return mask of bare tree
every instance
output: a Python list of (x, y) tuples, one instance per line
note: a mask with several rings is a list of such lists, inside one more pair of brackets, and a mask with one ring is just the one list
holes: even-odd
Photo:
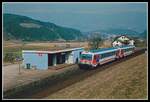
[(88, 46), (89, 44), (90, 49), (98, 49), (100, 45), (101, 43), (102, 45), (102, 39), (100, 35), (101, 34), (95, 33), (90, 36)]

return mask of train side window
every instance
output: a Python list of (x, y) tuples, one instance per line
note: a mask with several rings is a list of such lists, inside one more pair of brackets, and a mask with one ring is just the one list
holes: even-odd
[(110, 55), (111, 57), (113, 54), (113, 52), (111, 52)]
[(106, 57), (109, 57), (111, 53), (106, 53)]
[(109, 55), (109, 53), (104, 54), (106, 55), (107, 58)]
[(107, 53), (106, 52), (105, 57), (108, 57), (109, 55), (109, 53)]
[(107, 57), (108, 57), (112, 54), (110, 52)]
[(112, 57), (114, 54), (114, 52), (112, 52), (111, 55)]
[(103, 54), (102, 53), (101, 58), (105, 58), (105, 54)]
[(103, 54), (101, 54), (101, 60), (103, 58)]

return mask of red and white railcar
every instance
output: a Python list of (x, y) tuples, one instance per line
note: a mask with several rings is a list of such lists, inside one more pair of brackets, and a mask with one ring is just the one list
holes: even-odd
[(110, 62), (116, 59), (119, 59), (129, 55), (135, 52), (134, 51), (135, 46), (122, 46), (120, 47), (105, 48), (97, 49), (98, 50), (83, 51), (80, 56), (79, 68), (80, 67), (97, 67), (98, 65), (102, 65), (102, 64)]

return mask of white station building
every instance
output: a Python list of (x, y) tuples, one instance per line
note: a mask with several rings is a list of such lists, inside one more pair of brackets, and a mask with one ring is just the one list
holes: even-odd
[(58, 64), (62, 64), (66, 63), (67, 64), (71, 64), (78, 63), (80, 59), (80, 55), (83, 50), (83, 48), (72, 48), (63, 50), (51, 51), (44, 51), (28, 50), (23, 50), (22, 53), (23, 59), (23, 63), (24, 67), (28, 69), (33, 68), (39, 69), (41, 70), (45, 70), (49, 68), (49, 66), (56, 66)]

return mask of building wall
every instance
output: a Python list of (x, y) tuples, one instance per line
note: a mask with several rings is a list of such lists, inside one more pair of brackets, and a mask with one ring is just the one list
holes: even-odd
[[(23, 59), (23, 64), (25, 67), (26, 69), (27, 67), (26, 63), (27, 64), (29, 63), (32, 68), (32, 66), (35, 67), (37, 69), (43, 70), (48, 69), (48, 54), (44, 53), (46, 54), (41, 54), (34, 52), (23, 52), (23, 57), (24, 61)], [(65, 52), (66, 54), (65, 59), (65, 63), (68, 64), (72, 64), (76, 63), (76, 59), (78, 58), (78, 63), (80, 59), (79, 60), (80, 56), (80, 52), (84, 51), (82, 50), (84, 49), (79, 49), (77, 50)], [(52, 62), (54, 66), (57, 65), (56, 56), (56, 55), (55, 53), (52, 59), (53, 60)]]
[(78, 50), (73, 51), (73, 63), (76, 63), (76, 59), (78, 58), (78, 63), (80, 59), (80, 52), (82, 52), (84, 50), (82, 49)]
[(70, 54), (69, 52), (68, 58), (68, 62), (66, 63), (70, 64), (73, 64), (74, 62), (73, 61), (73, 57), (74, 53), (73, 50)]
[(65, 63), (68, 64), (73, 63), (72, 59), (72, 55), (73, 55), (71, 51), (67, 52), (66, 53), (66, 59)]
[(130, 45), (134, 45), (134, 40), (130, 40), (129, 46)]
[(117, 39), (123, 41), (126, 40), (131, 40), (125, 36), (122, 36)]
[(122, 43), (118, 41), (115, 41), (112, 43), (113, 47), (117, 46), (121, 46), (122, 44)]
[(24, 52), (23, 55), (23, 60), (24, 58), (23, 63), (25, 66), (25, 68), (27, 68), (26, 64), (29, 63), (30, 63), (31, 67), (34, 66), (38, 69), (43, 70), (48, 69), (48, 54), (41, 54), (30, 52)]
[(76, 61), (77, 57), (79, 62), (80, 58), (80, 52), (84, 51), (82, 50), (84, 49), (78, 49), (80, 50), (75, 50), (68, 54), (68, 59), (67, 63), (69, 64), (73, 64), (77, 62)]

